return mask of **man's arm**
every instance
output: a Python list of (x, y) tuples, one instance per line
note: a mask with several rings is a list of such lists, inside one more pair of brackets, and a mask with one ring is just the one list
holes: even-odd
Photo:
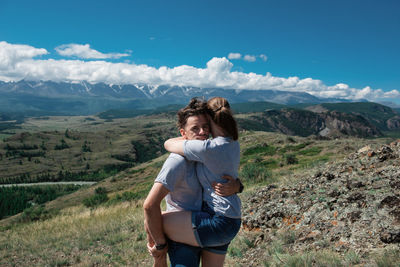
[(235, 179), (230, 176), (226, 175), (221, 177), (229, 181), (225, 183), (220, 183), (214, 182), (212, 185), (216, 194), (222, 196), (229, 196), (234, 194), (241, 193), (243, 190), (243, 185), (239, 179)]
[[(145, 228), (148, 235), (149, 244), (154, 246), (166, 244), (166, 238), (163, 231), (161, 207), (160, 206), (162, 199), (167, 195), (169, 191), (160, 183), (155, 182), (153, 186), (148, 195), (145, 201), (143, 206), (144, 210), (145, 224)], [(166, 252), (166, 250), (161, 250), (162, 251)], [(151, 244), (152, 242), (153, 240), (154, 244)]]

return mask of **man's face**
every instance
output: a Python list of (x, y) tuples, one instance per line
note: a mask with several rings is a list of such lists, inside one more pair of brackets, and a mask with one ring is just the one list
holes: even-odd
[(192, 116), (188, 117), (186, 124), (184, 128), (180, 129), (180, 132), (183, 137), (188, 140), (205, 140), (209, 137), (209, 133), (210, 129), (208, 121), (205, 115), (195, 115), (197, 116)]

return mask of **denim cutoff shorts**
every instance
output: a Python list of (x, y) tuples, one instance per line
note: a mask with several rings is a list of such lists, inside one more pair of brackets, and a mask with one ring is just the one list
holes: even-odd
[(193, 211), (192, 214), (192, 225), (196, 239), (200, 247), (211, 252), (219, 254), (226, 254), (229, 244), (239, 231), (241, 224), (241, 218), (231, 218), (219, 215), (213, 214), (203, 211)]
[(203, 250), (199, 247), (196, 247), (181, 243), (173, 241), (174, 240), (168, 240), (168, 253), (171, 264), (170, 266), (173, 267), (198, 267), (200, 263), (201, 250)]

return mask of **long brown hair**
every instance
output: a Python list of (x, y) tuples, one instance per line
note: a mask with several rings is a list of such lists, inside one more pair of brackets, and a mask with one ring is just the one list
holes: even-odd
[(210, 115), (214, 122), (224, 130), (228, 136), (234, 140), (238, 140), (238, 130), (236, 121), (233, 116), (229, 103), (225, 98), (219, 97), (214, 97), (207, 101), (207, 106), (210, 111)]

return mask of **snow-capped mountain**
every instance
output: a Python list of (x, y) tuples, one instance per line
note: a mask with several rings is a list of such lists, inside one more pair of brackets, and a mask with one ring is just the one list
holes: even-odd
[[(283, 104), (335, 102), (339, 100), (333, 99), (321, 99), (306, 93), (296, 92), (289, 92), (273, 90), (245, 90), (214, 88), (201, 88), (189, 86), (171, 86), (167, 85), (155, 86), (143, 84), (129, 84), (123, 85), (99, 83), (93, 84), (84, 81), (74, 82), (32, 81), (21, 80), (17, 82), (0, 82), (0, 110), (5, 111), (44, 110), (63, 110), (63, 103), (67, 107), (73, 106), (75, 111), (72, 113), (84, 113), (98, 112), (107, 109), (126, 109), (149, 108), (171, 104), (183, 104), (193, 97), (203, 97), (206, 99), (215, 96), (221, 96), (226, 98), (233, 103), (259, 101), (265, 101)], [(46, 106), (46, 103), (52, 104)]]

